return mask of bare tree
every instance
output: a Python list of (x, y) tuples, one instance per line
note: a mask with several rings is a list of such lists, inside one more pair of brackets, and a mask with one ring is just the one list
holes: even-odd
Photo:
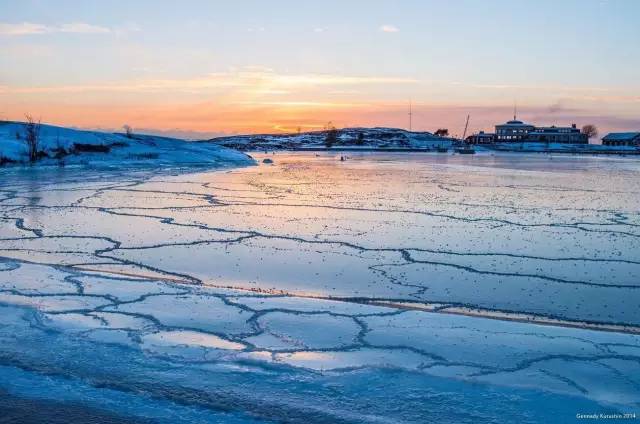
[(590, 139), (597, 136), (598, 134), (598, 130), (596, 126), (592, 124), (587, 124), (582, 127), (582, 133), (587, 136), (588, 139)]
[(133, 138), (133, 128), (127, 124), (123, 125), (123, 127), (124, 130), (127, 138)]
[(328, 131), (327, 132), (325, 140), (325, 145), (327, 148), (331, 148), (338, 140), (338, 130), (334, 127), (330, 127)]
[(26, 133), (24, 139), (27, 145), (28, 151), (29, 161), (33, 163), (37, 160), (38, 156), (39, 149), (40, 135), (41, 124), (40, 120), (36, 121), (30, 114), (25, 114), (26, 121), (25, 125), (25, 129)]

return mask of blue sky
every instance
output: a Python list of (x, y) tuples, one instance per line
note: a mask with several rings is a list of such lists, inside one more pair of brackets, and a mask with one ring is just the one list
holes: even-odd
[(276, 1), (0, 1), (0, 84), (0, 114), (15, 119), (27, 111), (41, 115), (43, 120), (78, 126), (115, 127), (124, 124), (169, 131), (180, 130), (209, 133), (289, 130), (297, 126), (312, 128), (331, 120), (340, 125), (405, 125), (406, 105), (410, 98), (414, 103), (416, 128), (428, 130), (441, 126), (459, 127), (465, 113), (472, 113), (472, 129), (490, 129), (494, 121), (507, 119), (515, 101), (524, 118), (540, 120), (544, 123), (595, 122), (605, 129), (629, 129), (640, 126), (640, 24), (640, 2), (631, 0), (498, 1), (334, 1), (312, 2)]

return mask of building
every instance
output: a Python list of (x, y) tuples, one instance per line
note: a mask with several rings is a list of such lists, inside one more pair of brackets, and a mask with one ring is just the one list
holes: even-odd
[(610, 133), (602, 138), (602, 144), (609, 146), (640, 146), (640, 132), (625, 132), (623, 133)]
[(504, 124), (495, 125), (495, 142), (505, 143), (512, 142), (531, 142), (554, 143), (588, 144), (588, 137), (584, 134), (573, 124), (569, 127), (559, 127), (555, 126), (543, 127), (539, 127), (517, 120), (514, 114), (514, 119), (509, 121)]
[(516, 119), (514, 114), (514, 119), (509, 121), (504, 124), (496, 125), (495, 128), (495, 142), (518, 142), (523, 141), (527, 138), (529, 133), (535, 129), (535, 126), (523, 122)]
[(527, 141), (532, 142), (555, 143), (587, 144), (588, 144), (588, 139), (587, 135), (582, 133), (573, 123), (571, 127), (558, 127), (554, 126), (546, 127), (536, 127), (533, 131), (529, 132)]
[(492, 144), (495, 140), (495, 133), (485, 133), (483, 130), (478, 133), (474, 134), (467, 137), (465, 141), (470, 144)]

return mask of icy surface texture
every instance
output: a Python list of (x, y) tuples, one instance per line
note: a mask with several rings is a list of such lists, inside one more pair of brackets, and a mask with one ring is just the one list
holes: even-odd
[[(110, 171), (72, 168), (3, 170), (0, 192), (0, 401), (15, 398), (80, 405), (118, 417), (165, 422), (474, 422), (571, 422), (577, 413), (640, 411), (640, 217), (639, 162), (628, 159), (503, 154), (468, 157), (421, 154), (357, 154), (343, 161), (329, 154), (255, 155), (261, 165), (229, 171), (191, 172), (138, 170)], [(264, 157), (272, 158), (274, 164), (261, 164)]]

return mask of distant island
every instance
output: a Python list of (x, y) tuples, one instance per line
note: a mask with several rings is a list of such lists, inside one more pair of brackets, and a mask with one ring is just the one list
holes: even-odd
[[(464, 144), (472, 144), (480, 151), (528, 152), (570, 153), (593, 154), (640, 154), (640, 148), (637, 143), (599, 145), (586, 143), (587, 138), (574, 127), (545, 127), (541, 129), (533, 126), (526, 126), (537, 130), (533, 132), (532, 137), (524, 137), (524, 133), (507, 137), (504, 127), (510, 124), (500, 125), (501, 136), (499, 140), (482, 132), (468, 137), (464, 140), (449, 136), (447, 129), (439, 129), (433, 133), (421, 131), (408, 131), (403, 129), (382, 127), (366, 128), (359, 127), (284, 134), (255, 134), (219, 137), (206, 141), (242, 151), (281, 150), (322, 151), (326, 150), (337, 151), (437, 151), (442, 152)], [(572, 139), (563, 140), (565, 130), (576, 130), (577, 136), (567, 133), (567, 137), (571, 136), (580, 142), (571, 142)], [(525, 125), (520, 122), (511, 126), (525, 127)]]
[(332, 128), (326, 130), (285, 134), (258, 134), (221, 137), (208, 140), (223, 146), (244, 151), (251, 150), (323, 150), (327, 149), (340, 150), (350, 149), (355, 150), (381, 150), (385, 149), (416, 150), (430, 150), (440, 146), (450, 148), (457, 140), (451, 137), (437, 135), (427, 132), (413, 132), (402, 129), (381, 127), (367, 128), (356, 127), (339, 129)]

